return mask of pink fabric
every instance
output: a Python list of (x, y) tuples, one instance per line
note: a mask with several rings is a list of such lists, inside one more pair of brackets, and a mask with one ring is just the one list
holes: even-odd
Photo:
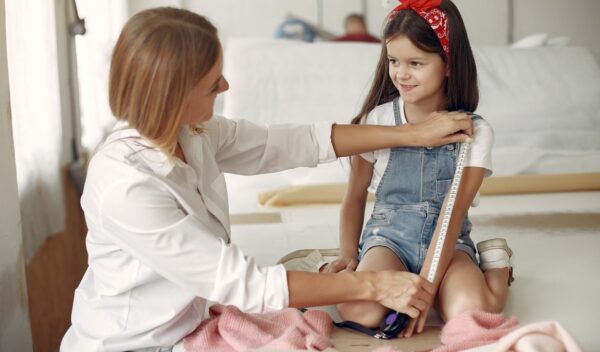
[(558, 352), (581, 352), (580, 348), (569, 333), (556, 321), (545, 321), (526, 325), (518, 328), (502, 338), (498, 342), (491, 351), (510, 351), (527, 352), (531, 351)]
[(254, 315), (243, 313), (237, 308), (232, 306), (214, 305), (209, 310), (210, 318), (202, 322), (200, 326), (183, 340), (185, 352), (217, 352), (244, 351), (250, 348), (291, 349), (304, 349), (323, 350), (332, 346), (330, 339), (333, 329), (332, 320), (326, 312), (317, 310), (309, 310), (303, 314), (296, 309), (290, 308), (271, 313)]
[(472, 311), (463, 313), (448, 321), (443, 328), (441, 332), (441, 341), (443, 345), (432, 351), (435, 352), (446, 352), (459, 351), (492, 343), (509, 333), (517, 327), (518, 321), (516, 317), (506, 318), (501, 314), (488, 313), (481, 311)]

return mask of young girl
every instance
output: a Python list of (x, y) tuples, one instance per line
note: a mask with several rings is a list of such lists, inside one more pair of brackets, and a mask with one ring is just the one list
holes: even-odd
[[(433, 253), (427, 248), (440, 232), (438, 220), (445, 204), (446, 194), (453, 177), (460, 144), (448, 144), (437, 148), (405, 147), (381, 150), (352, 157), (349, 185), (342, 207), (340, 231), (341, 253), (339, 258), (328, 266), (327, 271), (334, 272), (346, 269), (359, 271), (402, 270), (427, 276)], [(456, 6), (450, 0), (404, 0), (392, 11), (384, 32), (384, 40), (372, 87), (360, 113), (351, 121), (355, 124), (382, 125), (409, 125), (427, 120), (432, 112), (441, 110), (456, 111), (474, 111), (479, 103), (475, 62), (463, 22)], [(447, 320), (464, 311), (476, 309), (497, 313), (503, 309), (508, 292), (510, 250), (503, 239), (488, 240), (478, 245), (482, 269), (477, 266), (476, 251), (470, 236), (471, 224), (467, 216), (468, 207), (472, 204), (484, 177), (491, 174), (492, 129), (485, 120), (475, 117), (474, 134), (437, 271), (434, 287), (438, 288), (437, 305), (443, 319)], [(337, 305), (341, 317), (371, 327), (378, 326), (388, 309), (374, 302), (356, 302)], [(416, 327), (418, 332), (422, 331), (429, 307), (419, 306), (420, 316), (410, 322), (403, 334), (410, 337)], [(368, 189), (376, 194), (376, 204), (359, 241)]]
[[(311, 166), (343, 156), (396, 146), (437, 145), (466, 140), (473, 127), (467, 116), (434, 116), (433, 121), (410, 127), (334, 125), (330, 123), (311, 125), (262, 127), (243, 120), (232, 120), (212, 115), (216, 95), (228, 89), (228, 83), (222, 74), (222, 51), (215, 27), (203, 17), (188, 11), (170, 8), (157, 8), (138, 13), (127, 22), (116, 44), (111, 61), (109, 92), (110, 106), (118, 121), (113, 131), (91, 159), (81, 202), (88, 229), (86, 242), (89, 266), (74, 296), (71, 326), (62, 340), (61, 351), (170, 351), (181, 346), (181, 340), (202, 322), (207, 300), (234, 305), (247, 312), (264, 312), (288, 307), (312, 306), (362, 300), (371, 300), (417, 317), (413, 305), (424, 306), (432, 300), (433, 286), (415, 274), (390, 271), (335, 274), (288, 272), (280, 265), (259, 267), (230, 242), (230, 225), (224, 172), (251, 174), (271, 172), (299, 166)], [(398, 298), (398, 290), (412, 293)]]

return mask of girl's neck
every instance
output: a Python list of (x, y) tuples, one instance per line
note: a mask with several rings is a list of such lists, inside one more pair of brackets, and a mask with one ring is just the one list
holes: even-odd
[(413, 124), (420, 123), (426, 121), (431, 113), (438, 111), (445, 110), (446, 103), (446, 99), (445, 95), (441, 95), (430, 100), (413, 104), (404, 102), (404, 111), (405, 117), (408, 123)]

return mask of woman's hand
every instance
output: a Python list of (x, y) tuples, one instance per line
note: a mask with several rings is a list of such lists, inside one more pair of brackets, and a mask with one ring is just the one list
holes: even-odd
[(440, 112), (434, 112), (430, 114), (427, 120), (421, 123), (410, 125), (414, 130), (416, 137), (414, 146), (420, 146), (431, 147), (454, 143), (467, 141), (473, 135), (473, 126), (472, 121), (467, 113), (455, 111), (453, 112), (442, 111)]
[(425, 279), (418, 275), (407, 272), (399, 271), (381, 271), (375, 273), (374, 283), (377, 294), (376, 301), (381, 304), (396, 311), (404, 313), (408, 315), (412, 318), (416, 318), (423, 312), (424, 312), (432, 305), (435, 293), (435, 289), (433, 285)]
[(327, 264), (323, 270), (323, 272), (328, 273), (336, 273), (342, 271), (342, 270), (355, 271), (358, 264), (357, 258), (349, 256), (340, 256), (335, 260), (331, 263)]

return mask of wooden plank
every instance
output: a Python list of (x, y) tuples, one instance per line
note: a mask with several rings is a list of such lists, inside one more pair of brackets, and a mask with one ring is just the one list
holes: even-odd
[(256, 213), (244, 213), (232, 214), (230, 217), (230, 223), (233, 225), (263, 224), (268, 223), (281, 223), (282, 221), (281, 215), (279, 212), (275, 212), (263, 213), (258, 212)]
[[(568, 174), (521, 175), (513, 176), (496, 176), (485, 179), (480, 190), (481, 195), (527, 194), (536, 193), (591, 191), (600, 190), (600, 173), (574, 173)], [(258, 203), (265, 207), (278, 207), (296, 205), (321, 204), (334, 204), (341, 203), (347, 187), (346, 183), (335, 183), (331, 184), (320, 184), (296, 186), (291, 186), (258, 193)], [(374, 201), (373, 195), (369, 193), (369, 201)]]

